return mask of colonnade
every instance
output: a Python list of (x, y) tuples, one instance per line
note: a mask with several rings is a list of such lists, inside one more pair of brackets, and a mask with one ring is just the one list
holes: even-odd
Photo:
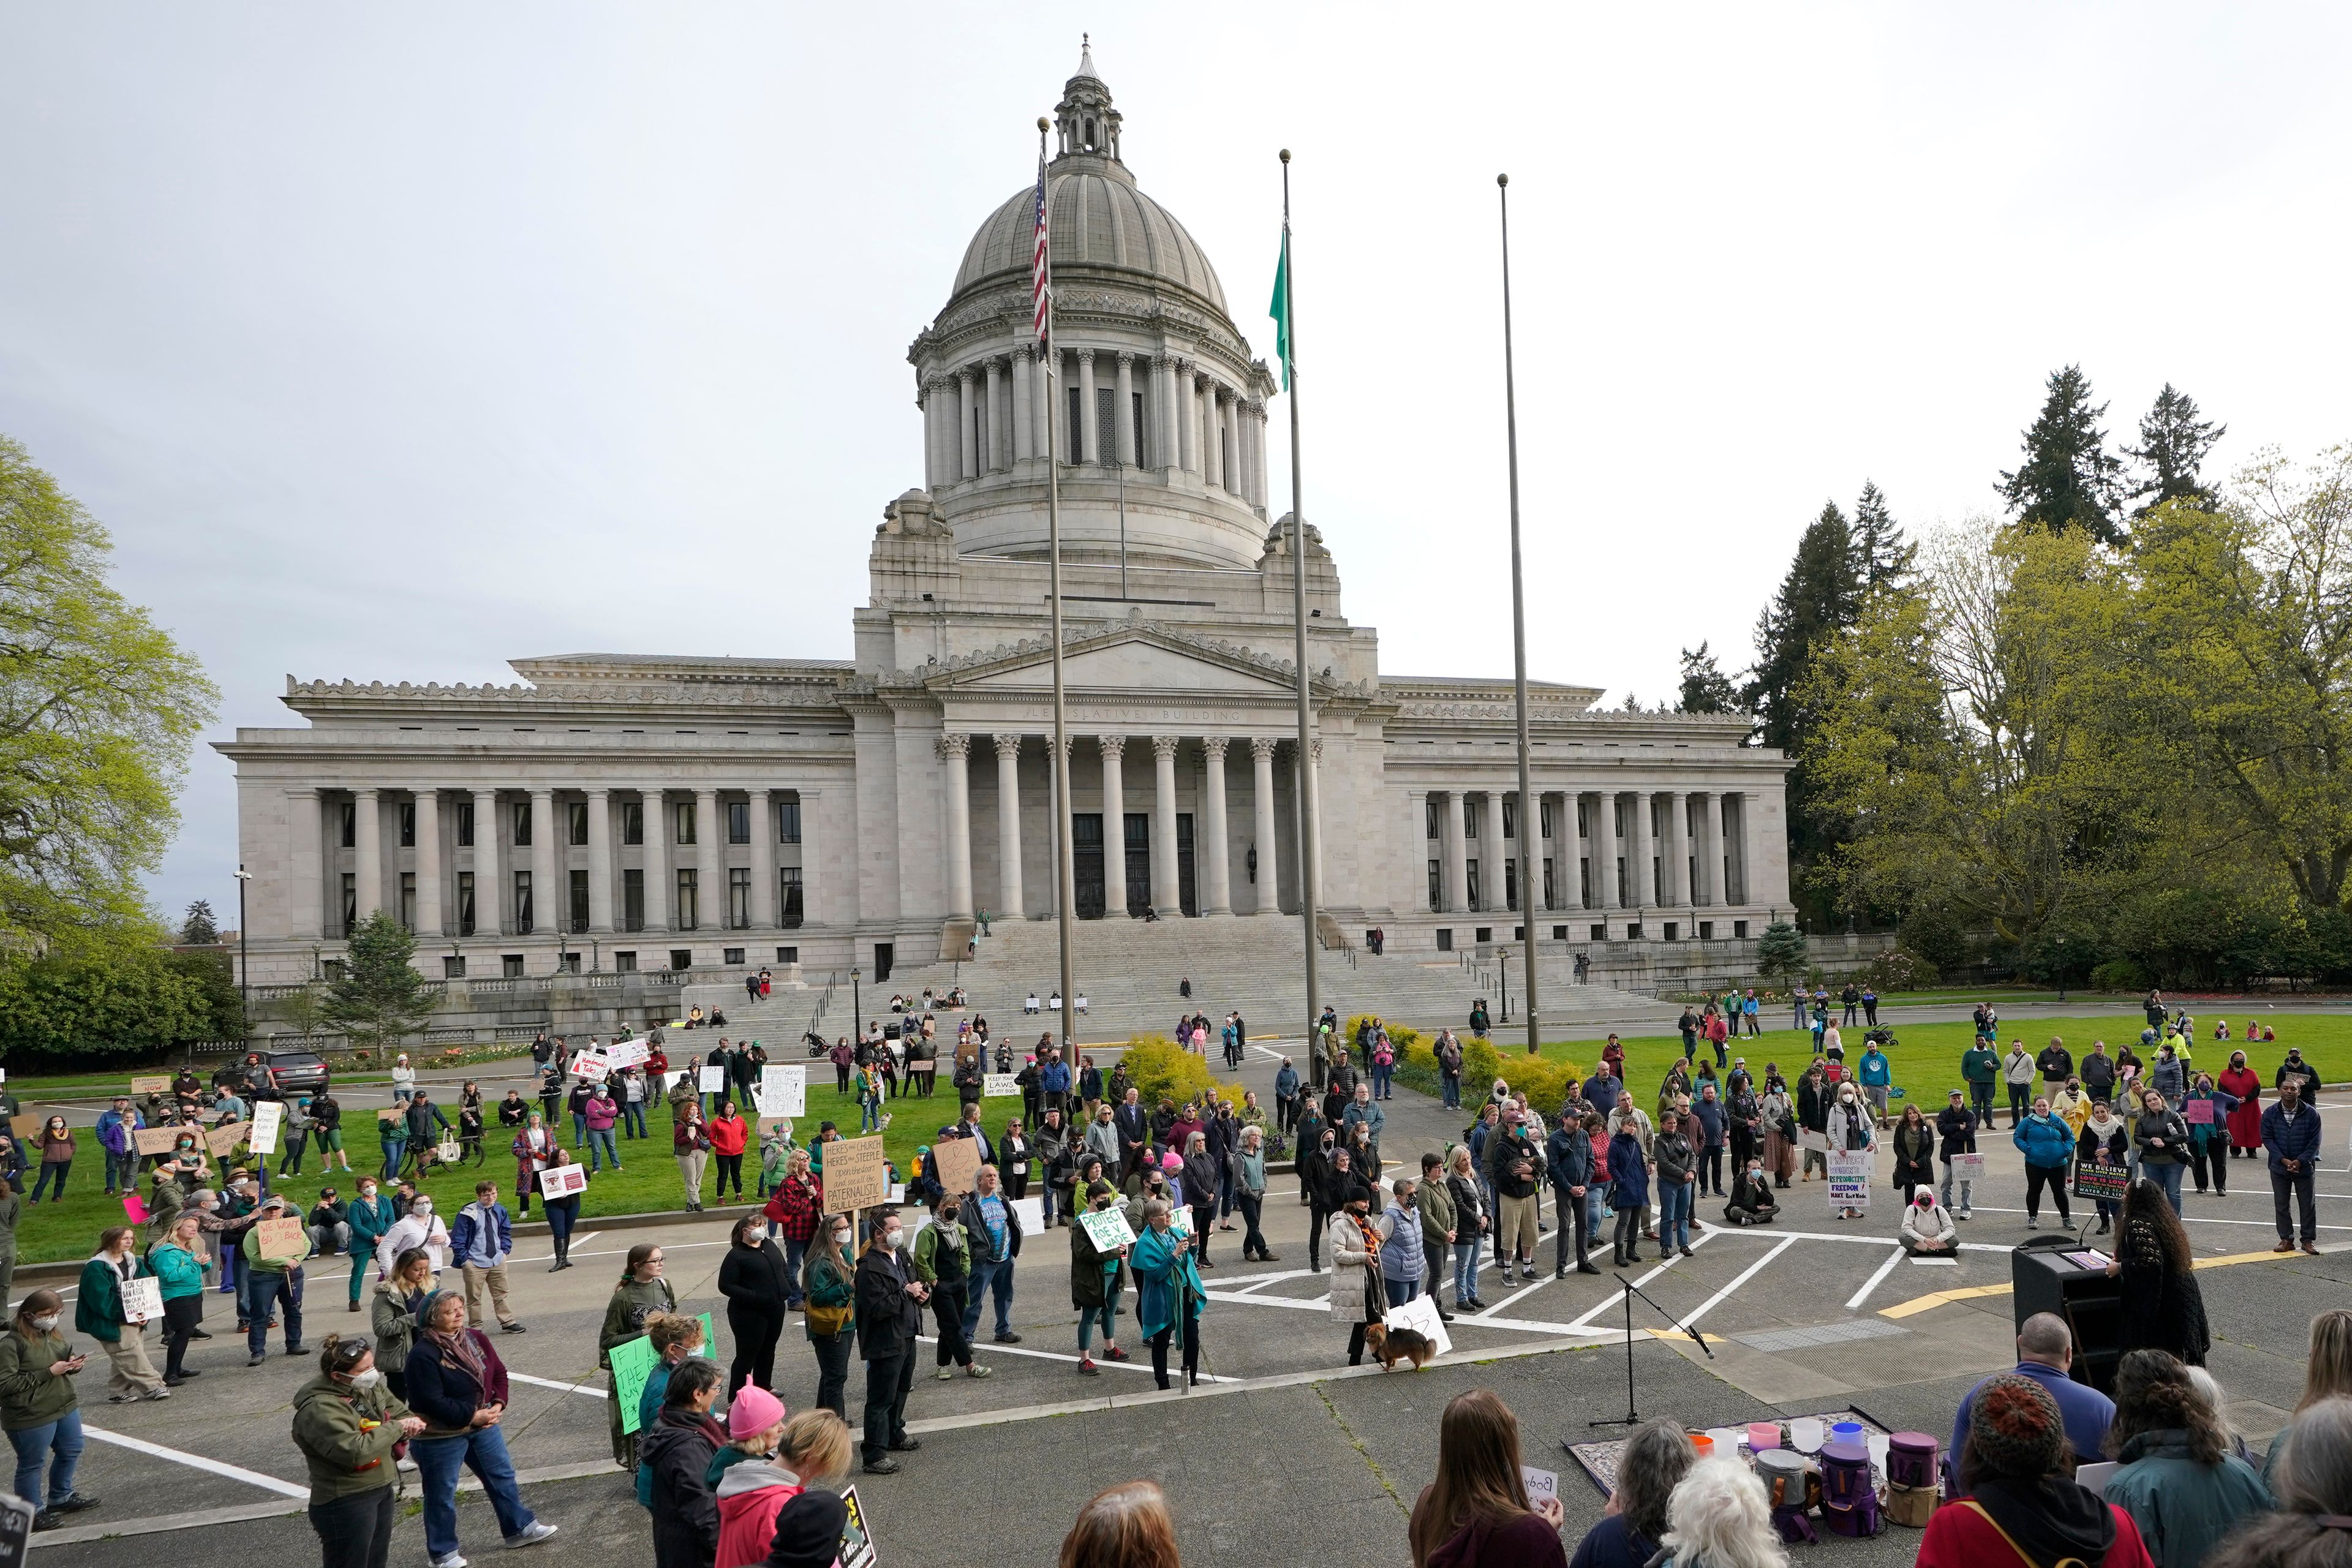
[(1439, 912), (1505, 910), (1514, 902), (1505, 885), (1505, 862), (1516, 863), (1517, 907), (1539, 911), (1704, 908), (1747, 905), (1752, 873), (1765, 862), (1758, 796), (1747, 792), (1644, 789), (1538, 790), (1538, 811), (1532, 836), (1516, 791), (1415, 791), (1410, 795), (1415, 832), (1428, 842), (1433, 871), (1427, 907)]

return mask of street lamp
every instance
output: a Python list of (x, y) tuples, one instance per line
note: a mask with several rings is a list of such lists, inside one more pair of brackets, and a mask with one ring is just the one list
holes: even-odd
[(238, 883), (239, 912), (239, 983), (241, 1007), (245, 1009), (245, 1027), (250, 1031), (249, 997), (249, 963), (247, 955), (247, 886), (253, 877), (240, 863), (235, 874)]
[(863, 1034), (862, 1015), (862, 1005), (859, 999), (859, 984), (861, 971), (857, 965), (853, 964), (852, 972), (853, 990), (853, 1037), (862, 1040)]

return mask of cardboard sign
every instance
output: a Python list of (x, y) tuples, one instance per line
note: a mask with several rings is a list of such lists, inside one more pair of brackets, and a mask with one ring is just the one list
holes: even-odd
[(37, 1143), (47, 1119), (39, 1113), (26, 1112), (9, 1118), (10, 1131), (21, 1142)]
[(1420, 1333), (1434, 1344), (1439, 1354), (1446, 1353), (1451, 1348), (1450, 1339), (1439, 1316), (1437, 1300), (1423, 1294), (1399, 1307), (1390, 1309), (1383, 1317), (1384, 1325), (1391, 1330), (1406, 1330)]
[(539, 1172), (539, 1184), (543, 1195), (550, 1199), (584, 1193), (589, 1181), (587, 1169), (575, 1163), (558, 1167), (551, 1167)]
[(1009, 1073), (987, 1073), (983, 1080), (983, 1096), (988, 1097), (1018, 1097), (1021, 1092), (1016, 1075)]
[(2077, 1197), (2121, 1202), (2130, 1184), (2127, 1166), (2093, 1161), (2078, 1161), (2075, 1167), (2074, 1192)]
[(1136, 1238), (1122, 1209), (1115, 1205), (1103, 1211), (1084, 1211), (1078, 1216), (1079, 1222), (1098, 1251), (1108, 1254), (1133, 1244)]
[(405, 1122), (405, 1109), (401, 1107), (382, 1108), (376, 1112), (379, 1123)]
[(247, 1140), (249, 1131), (247, 1124), (241, 1122), (231, 1122), (206, 1130), (205, 1135), (206, 1146), (215, 1158), (224, 1158)]
[(961, 1194), (973, 1190), (981, 1163), (980, 1146), (974, 1139), (958, 1138), (943, 1141), (933, 1146), (933, 1158), (936, 1173), (941, 1188), (948, 1194)]
[(1830, 1143), (1826, 1133), (1805, 1128), (1799, 1132), (1799, 1146), (1803, 1150), (1827, 1153), (1830, 1150)]
[(699, 1068), (698, 1083), (700, 1090), (707, 1093), (724, 1093), (728, 1088), (728, 1071), (724, 1065), (704, 1065)]
[(2184, 1103), (2182, 1112), (2186, 1123), (2195, 1125), (2212, 1125), (2215, 1121), (2216, 1101), (2209, 1099), (2192, 1099)]
[(298, 1218), (259, 1221), (254, 1227), (257, 1250), (262, 1258), (289, 1260), (300, 1257), (307, 1247), (307, 1237), (303, 1222)]
[(644, 1065), (650, 1058), (650, 1046), (644, 1040), (616, 1042), (604, 1049), (604, 1057), (614, 1069), (622, 1069)]
[(1558, 1501), (1558, 1473), (1521, 1465), (1521, 1472), (1524, 1485), (1530, 1505), (1538, 1505), (1546, 1498)]
[(886, 1201), (888, 1184), (883, 1137), (877, 1135), (859, 1139), (836, 1142), (824, 1146), (824, 1172), (821, 1184), (824, 1213), (835, 1214), (877, 1205)]
[(584, 1079), (602, 1081), (612, 1068), (609, 1058), (601, 1053), (584, 1049), (573, 1055), (570, 1066), (571, 1075)]
[(1874, 1154), (1871, 1150), (1832, 1151), (1828, 1155), (1829, 1202), (1832, 1207), (1867, 1210), (1870, 1205), (1871, 1192), (1874, 1172)]
[(141, 1320), (158, 1321), (164, 1316), (160, 1280), (151, 1276), (122, 1282), (121, 1288), (122, 1311), (126, 1321)]
[(806, 1096), (806, 1068), (800, 1065), (770, 1064), (763, 1067), (754, 1093), (759, 1114), (767, 1117), (800, 1118), (805, 1114)]
[(1950, 1160), (1951, 1173), (1955, 1179), (1970, 1182), (1982, 1180), (1984, 1175), (1984, 1160), (1981, 1154), (1957, 1154)]
[[(612, 1397), (619, 1402), (622, 1431), (632, 1434), (640, 1429), (639, 1408), (646, 1382), (659, 1361), (659, 1353), (653, 1349), (649, 1336), (642, 1335), (614, 1345), (608, 1353), (612, 1380)], [(710, 1313), (699, 1315), (704, 1335), (703, 1354), (708, 1357), (716, 1353), (715, 1331)]]
[(135, 1152), (142, 1156), (167, 1154), (171, 1152), (183, 1128), (172, 1126), (132, 1129), (131, 1135)]
[(285, 1108), (281, 1102), (266, 1100), (256, 1103), (250, 1132), (249, 1150), (257, 1156), (276, 1152), (281, 1125), (284, 1119)]
[(150, 1094), (163, 1095), (171, 1092), (172, 1079), (166, 1075), (131, 1077), (129, 1082), (130, 1093), (135, 1097)]

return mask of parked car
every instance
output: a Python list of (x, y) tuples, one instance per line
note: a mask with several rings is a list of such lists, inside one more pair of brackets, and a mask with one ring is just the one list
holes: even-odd
[(288, 1095), (315, 1092), (327, 1082), (329, 1075), (327, 1065), (316, 1053), (307, 1050), (259, 1051), (264, 1065), (279, 1091)]

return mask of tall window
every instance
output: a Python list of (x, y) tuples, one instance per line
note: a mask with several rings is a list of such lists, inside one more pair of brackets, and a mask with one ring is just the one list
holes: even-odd
[(569, 930), (575, 933), (587, 931), (590, 924), (590, 888), (589, 872), (583, 869), (573, 869), (569, 872)]
[(802, 842), (801, 802), (795, 797), (781, 803), (779, 808), (780, 843), (797, 844)]
[(413, 933), (418, 931), (417, 879), (415, 872), (402, 872), (399, 879), (399, 918), (403, 927)]
[(412, 802), (401, 804), (398, 808), (397, 843), (399, 847), (415, 848), (416, 841), (416, 805)]
[(1118, 458), (1118, 414), (1115, 386), (1097, 386), (1096, 390), (1097, 424), (1097, 442), (1099, 449), (1092, 455), (1094, 462), (1107, 465)]
[(339, 841), (340, 847), (348, 848), (355, 847), (355, 837), (357, 810), (355, 802), (345, 802), (340, 807), (340, 820)]
[(1518, 901), (1517, 867), (1517, 863), (1516, 858), (1507, 858), (1505, 861), (1506, 896), (1506, 910), (1515, 911), (1518, 909)]
[(677, 872), (677, 890), (674, 914), (676, 930), (688, 931), (698, 929), (698, 872), (694, 868), (681, 868)]
[[(1480, 836), (1480, 821), (1484, 801), (1479, 799), (1466, 799), (1464, 804), (1465, 829), (1465, 838), (1475, 842)], [(1474, 901), (1472, 908), (1476, 908)]]
[(728, 842), (731, 844), (748, 844), (751, 840), (751, 803), (747, 801), (728, 803)]
[(1553, 859), (1549, 857), (1544, 857), (1542, 862), (1542, 881), (1543, 900), (1546, 908), (1554, 909), (1559, 907), (1556, 888)]
[(1502, 837), (1507, 840), (1516, 839), (1517, 836), (1516, 805), (1513, 797), (1506, 796), (1501, 800)]
[(642, 803), (624, 802), (619, 805), (623, 845), (638, 846), (644, 843), (644, 808)]
[(1132, 393), (1131, 415), (1133, 430), (1133, 447), (1139, 466), (1150, 466), (1152, 454), (1146, 437), (1146, 407), (1144, 392), (1139, 389)]
[(513, 808), (513, 828), (511, 841), (518, 848), (533, 845), (532, 806), (529, 801), (516, 803)]
[(1436, 799), (1429, 798), (1424, 801), (1425, 812), (1425, 838), (1432, 841), (1439, 840), (1441, 835), (1440, 805)]
[(624, 871), (622, 929), (628, 931), (643, 931), (645, 915), (645, 874), (642, 869), (630, 868)]
[(1539, 836), (1548, 841), (1554, 837), (1553, 814), (1552, 804), (1549, 798), (1540, 798), (1539, 803)]
[(341, 874), (341, 933), (348, 936), (356, 926), (358, 920), (355, 873), (347, 872)]
[(677, 802), (674, 810), (675, 834), (674, 843), (683, 846), (691, 846), (697, 843), (696, 808), (693, 801)]
[(471, 871), (460, 871), (457, 875), (457, 917), (458, 935), (472, 936), (476, 931), (475, 897), (475, 874)]
[(1428, 909), (1434, 913), (1444, 910), (1442, 886), (1442, 860), (1431, 858), (1427, 862), (1428, 895)]
[(784, 868), (780, 869), (782, 924), (786, 929), (798, 928), (803, 921), (803, 873), (801, 868)]
[(731, 929), (747, 929), (751, 923), (751, 873), (748, 868), (730, 868), (729, 872), (729, 889), (728, 922)]
[(515, 929), (519, 932), (528, 932), (535, 929), (535, 923), (532, 899), (532, 877), (530, 871), (518, 871), (513, 873)]
[(1480, 895), (1480, 862), (1474, 858), (1466, 861), (1465, 910), (1475, 911), (1483, 907)]
[(456, 808), (456, 845), (460, 847), (473, 847), (475, 841), (475, 807), (470, 802), (460, 802)]
[(1081, 388), (1074, 384), (1066, 387), (1067, 412), (1066, 427), (1067, 434), (1066, 450), (1068, 462), (1073, 465), (1084, 463), (1087, 458), (1084, 447), (1081, 412), (1083, 407)]
[(587, 804), (583, 801), (566, 803), (569, 843), (573, 846), (586, 846), (589, 842), (589, 813)]

